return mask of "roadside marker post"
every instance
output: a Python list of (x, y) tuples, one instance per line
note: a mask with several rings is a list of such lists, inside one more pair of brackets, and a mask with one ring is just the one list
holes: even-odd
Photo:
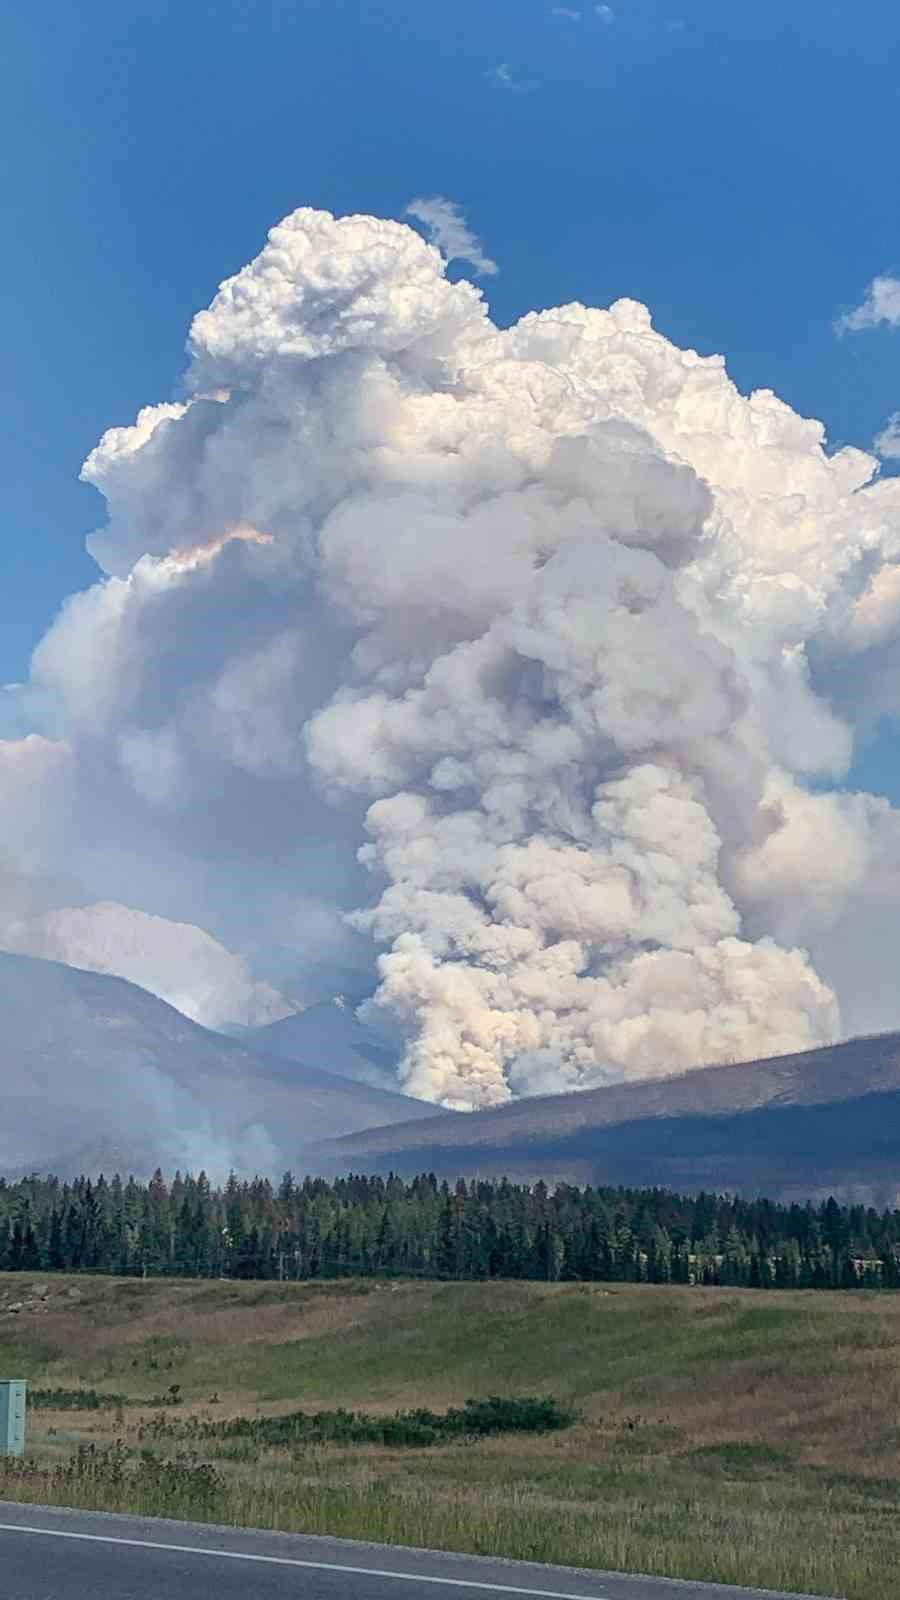
[(0, 1456), (10, 1456), (21, 1457), (25, 1452), (26, 1384), (24, 1380), (0, 1380)]

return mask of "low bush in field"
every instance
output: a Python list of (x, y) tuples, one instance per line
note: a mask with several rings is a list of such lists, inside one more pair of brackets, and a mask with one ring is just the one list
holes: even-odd
[(511, 1398), (495, 1396), (470, 1400), (441, 1414), (423, 1407), (382, 1416), (340, 1408), (312, 1413), (298, 1412), (272, 1417), (241, 1418), (212, 1422), (193, 1419), (181, 1426), (163, 1415), (152, 1420), (143, 1430), (151, 1437), (189, 1437), (193, 1439), (233, 1441), (248, 1440), (259, 1446), (294, 1446), (306, 1444), (374, 1444), (391, 1447), (424, 1447), (506, 1433), (544, 1433), (568, 1427), (575, 1421), (575, 1413), (550, 1396)]
[(29, 1387), (27, 1397), (29, 1408), (39, 1410), (45, 1409), (64, 1410), (88, 1410), (117, 1409), (129, 1403), (129, 1397), (119, 1393), (108, 1393), (86, 1388), (68, 1389), (59, 1387), (45, 1389)]
[(143, 1503), (201, 1508), (213, 1503), (223, 1486), (223, 1480), (213, 1467), (188, 1453), (180, 1453), (171, 1459), (164, 1459), (144, 1451), (137, 1459), (120, 1440), (105, 1448), (94, 1444), (82, 1444), (65, 1463), (52, 1469), (52, 1482), (60, 1487), (87, 1486), (116, 1490), (126, 1487)]
[(312, 1413), (296, 1412), (285, 1416), (235, 1420), (209, 1425), (213, 1437), (226, 1438), (252, 1437), (261, 1444), (286, 1445), (305, 1443), (371, 1443), (385, 1446), (420, 1447), (511, 1432), (543, 1433), (567, 1427), (575, 1420), (573, 1412), (560, 1406), (552, 1397), (503, 1398), (496, 1396), (481, 1400), (469, 1399), (464, 1406), (438, 1413), (424, 1407), (395, 1413), (387, 1417), (341, 1409)]

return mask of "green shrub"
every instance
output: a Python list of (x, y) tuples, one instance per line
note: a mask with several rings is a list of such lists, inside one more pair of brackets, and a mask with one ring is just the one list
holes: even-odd
[(569, 1426), (577, 1419), (573, 1410), (560, 1406), (553, 1396), (533, 1397), (507, 1397), (491, 1396), (484, 1400), (468, 1399), (462, 1409), (452, 1408), (444, 1415), (448, 1430), (473, 1436), (483, 1436), (500, 1432), (518, 1432), (541, 1433), (555, 1431)]
[(156, 1505), (161, 1509), (170, 1508), (183, 1512), (185, 1508), (198, 1511), (214, 1505), (225, 1485), (222, 1477), (210, 1463), (198, 1460), (193, 1454), (183, 1453), (172, 1459), (160, 1459), (147, 1452), (133, 1471), (132, 1481), (141, 1500)]
[(93, 1389), (39, 1388), (29, 1387), (27, 1395), (28, 1404), (31, 1409), (88, 1410), (116, 1409), (129, 1403), (129, 1397), (122, 1394), (101, 1392)]
[[(275, 1417), (240, 1418), (203, 1424), (197, 1431), (205, 1439), (251, 1439), (259, 1445), (284, 1446), (330, 1443), (345, 1445), (371, 1443), (390, 1447), (417, 1448), (511, 1432), (542, 1433), (568, 1427), (575, 1419), (575, 1413), (561, 1406), (553, 1397), (492, 1398), (467, 1400), (464, 1406), (438, 1413), (426, 1408), (396, 1412), (388, 1417), (341, 1409), (313, 1413), (297, 1412)], [(161, 1421), (149, 1426), (157, 1436), (171, 1431)]]

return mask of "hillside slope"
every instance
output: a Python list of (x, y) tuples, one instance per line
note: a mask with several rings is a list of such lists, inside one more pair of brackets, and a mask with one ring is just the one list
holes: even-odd
[(167, 1004), (125, 980), (0, 951), (0, 1066), (5, 1093), (4, 1115), (0, 1121), (0, 1171), (51, 1166), (64, 1173), (114, 1164), (145, 1174), (159, 1165), (277, 1174), (286, 1164), (300, 1168), (305, 1144), (375, 1125), (433, 1114), (433, 1106), (297, 1062), (289, 1066), (194, 1023)]
[[(438, 1548), (487, 1550), (513, 1557), (705, 1578), (860, 1600), (896, 1600), (900, 1562), (896, 1422), (900, 1400), (900, 1294), (835, 1294), (537, 1282), (246, 1282), (109, 1278), (18, 1273), (0, 1277), (0, 1346), (32, 1392), (27, 1476), (0, 1461), (0, 1496), (254, 1526), (271, 1526)], [(563, 1433), (461, 1440), (436, 1450), (326, 1443), (305, 1454), (265, 1436), (275, 1414), (340, 1407), (384, 1415), (399, 1409), (461, 1405), (471, 1396), (549, 1393), (577, 1409), (578, 1422)], [(204, 1423), (244, 1418), (241, 1438), (204, 1438)], [(161, 1413), (147, 1398), (179, 1384), (180, 1404)], [(113, 1396), (96, 1410), (73, 1409), (86, 1387)]]
[(362, 1083), (397, 1091), (396, 1071), (398, 1056), (381, 1036), (358, 1021), (352, 1008), (333, 1001), (318, 1002), (276, 1022), (245, 1031), (243, 1042), (250, 1048), (284, 1060), (306, 1062)]
[(508, 1106), (447, 1120), (425, 1119), (403, 1129), (377, 1129), (331, 1142), (319, 1155), (330, 1171), (346, 1166), (405, 1174), (429, 1169), (443, 1176), (504, 1174), (517, 1179), (665, 1185), (684, 1189), (713, 1188), (799, 1198), (823, 1192), (891, 1204), (900, 1189), (900, 1038), (896, 1032), (758, 1062), (701, 1069), (678, 1077), (516, 1102)]

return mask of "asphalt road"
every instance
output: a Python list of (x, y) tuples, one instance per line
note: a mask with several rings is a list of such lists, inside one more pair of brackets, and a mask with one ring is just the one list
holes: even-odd
[(737, 1600), (742, 1596), (768, 1596), (770, 1600), (805, 1600), (801, 1597), (726, 1586), (553, 1567), (384, 1546), (327, 1538), (234, 1530), (208, 1525), (37, 1507), (0, 1501), (0, 1600), (438, 1600), (443, 1593), (447, 1600), (518, 1600), (529, 1595), (544, 1600)]

